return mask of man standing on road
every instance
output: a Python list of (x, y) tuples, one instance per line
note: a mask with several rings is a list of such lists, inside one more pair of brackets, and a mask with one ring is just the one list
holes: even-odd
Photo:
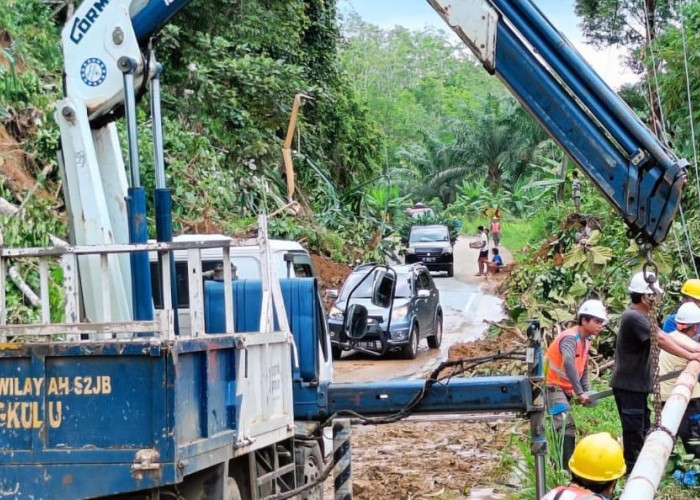
[(479, 249), (478, 264), (478, 271), (477, 276), (483, 276), (487, 274), (488, 250), (488, 238), (484, 226), (478, 226), (479, 238), (478, 242), (479, 244), (477, 248)]
[(564, 429), (562, 456), (562, 466), (567, 466), (575, 448), (576, 427), (569, 406), (572, 397), (584, 405), (589, 405), (588, 357), (592, 338), (599, 334), (607, 320), (607, 314), (603, 303), (599, 300), (592, 299), (584, 302), (578, 310), (577, 325), (561, 332), (548, 348), (546, 354), (548, 369), (546, 379), (547, 385), (548, 409), (554, 420), (554, 427), (559, 436)]
[(581, 201), (581, 187), (580, 180), (578, 175), (578, 171), (574, 170), (572, 176), (573, 177), (572, 182), (572, 193), (575, 211), (576, 213), (580, 213)]
[[(649, 312), (656, 297), (664, 292), (657, 283), (648, 283), (643, 272), (639, 272), (632, 276), (628, 288), (631, 304), (622, 314), (616, 342), (615, 363), (611, 381), (611, 385), (622, 426), (624, 457), (628, 471), (632, 470), (642, 448), (645, 437), (650, 427), (650, 411), (648, 405), (648, 395), (653, 392), (651, 349), (652, 335), (656, 339), (661, 349), (686, 360), (700, 360), (700, 344), (685, 337), (681, 338), (663, 334), (656, 323), (650, 323)], [(652, 273), (648, 273), (650, 278), (657, 279)]]
[(490, 227), (490, 231), (493, 243), (497, 249), (500, 243), (501, 232), (500, 225), (498, 217), (494, 216), (491, 223)]

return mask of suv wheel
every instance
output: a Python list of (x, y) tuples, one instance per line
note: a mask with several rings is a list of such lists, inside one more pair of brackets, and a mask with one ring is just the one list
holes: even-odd
[(427, 338), (427, 342), (430, 349), (436, 349), (440, 347), (442, 339), (443, 328), (442, 327), (442, 316), (438, 316), (435, 327), (435, 334)]
[(447, 277), (453, 277), (454, 275), (454, 264), (451, 264), (448, 270), (447, 271)]
[(332, 344), (331, 347), (332, 360), (338, 360), (340, 359), (342, 355), (343, 349), (337, 346)]
[(419, 336), (418, 326), (414, 323), (411, 329), (409, 337), (408, 343), (402, 347), (402, 355), (404, 359), (414, 359), (417, 355), (418, 348)]

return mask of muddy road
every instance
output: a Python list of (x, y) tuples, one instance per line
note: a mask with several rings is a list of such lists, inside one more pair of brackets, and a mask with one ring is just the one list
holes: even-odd
[[(466, 420), (464, 415), (425, 415), (387, 425), (354, 426), (351, 433), (353, 491), (355, 499), (444, 499), (499, 500), (511, 497), (498, 491), (503, 488), (502, 465), (509, 452), (508, 442), (513, 433), (526, 430), (527, 423), (509, 416), (492, 414)], [(499, 321), (503, 317), (502, 300), (494, 294), (495, 281), (475, 276), (477, 269), (477, 252), (467, 245), (476, 238), (461, 237), (455, 246), (455, 278), (434, 275), (444, 313), (443, 343), (440, 349), (430, 350), (423, 340), (416, 360), (403, 360), (394, 355), (379, 359), (355, 352), (346, 353), (341, 360), (334, 362), (334, 380), (338, 382), (390, 380), (400, 378), (422, 378), (441, 362), (447, 359), (450, 348), (458, 352), (461, 344), (476, 341), (476, 348), (463, 349), (468, 352), (501, 348), (501, 340), (480, 341), (487, 327), (483, 320)], [(325, 482), (325, 498), (333, 498), (333, 477)], [(500, 251), (506, 264), (512, 263), (512, 257), (506, 249)], [(511, 492), (518, 488), (511, 485), (507, 490)]]
[[(341, 359), (334, 362), (334, 382), (371, 381), (421, 377), (447, 358), (450, 347), (456, 344), (476, 340), (482, 337), (487, 325), (483, 320), (498, 321), (503, 317), (501, 298), (486, 292), (490, 284), (485, 277), (476, 277), (477, 267), (477, 251), (468, 247), (470, 242), (476, 238), (460, 237), (455, 246), (455, 277), (449, 278), (443, 273), (434, 273), (433, 278), (440, 293), (440, 301), (444, 312), (443, 331), (443, 340), (440, 349), (429, 349), (424, 339), (419, 346), (419, 353), (415, 360), (402, 360), (398, 354), (391, 353), (381, 358), (353, 351), (345, 353)], [(501, 249), (501, 254), (506, 263), (512, 262), (512, 257), (506, 249)]]

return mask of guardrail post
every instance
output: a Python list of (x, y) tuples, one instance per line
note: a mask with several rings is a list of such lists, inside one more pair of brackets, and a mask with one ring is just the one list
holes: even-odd
[(335, 500), (351, 500), (353, 496), (352, 483), (350, 434), (351, 424), (349, 419), (335, 419), (333, 425), (333, 456), (334, 466), (333, 470), (334, 478)]

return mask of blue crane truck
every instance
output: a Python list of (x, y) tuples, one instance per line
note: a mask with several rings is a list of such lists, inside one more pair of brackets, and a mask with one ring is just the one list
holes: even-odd
[[(160, 66), (148, 40), (190, 0), (86, 0), (79, 6), (62, 31), (66, 96), (57, 103), (56, 117), (61, 133), (61, 170), (72, 241), (43, 248), (0, 248), (0, 497), (22, 499), (153, 498), (212, 499), (318, 497), (330, 425), (349, 410), (367, 415), (503, 410), (519, 412), (530, 417), (539, 496), (544, 493), (543, 394), (537, 327), (531, 328), (530, 375), (457, 379), (334, 384), (328, 370), (331, 360), (326, 321), (314, 279), (277, 279), (269, 263), (265, 216), (257, 224), (263, 271), (260, 280), (233, 280), (229, 266), (223, 266), (221, 279), (203, 283), (201, 253), (217, 247), (228, 263), (232, 245), (253, 243), (211, 240), (172, 242), (170, 196), (165, 184), (160, 117)], [(650, 248), (664, 240), (675, 215), (686, 176), (685, 163), (660, 142), (587, 64), (529, 0), (428, 0), (489, 71), (499, 77), (596, 185), (626, 221), (632, 235)], [(150, 90), (156, 175), (155, 210), (157, 241), (148, 243), (144, 193), (140, 178), (134, 89), (146, 80)], [(31, 324), (12, 323), (6, 299), (7, 274), (15, 262), (30, 260), (38, 271), (40, 285), (38, 322)], [(173, 252), (187, 252), (189, 332), (179, 332)], [(52, 323), (49, 305), (50, 266), (60, 266), (65, 304), (62, 323)], [(128, 136), (128, 169), (124, 163), (114, 122), (102, 119), (119, 106), (124, 107)], [(163, 309), (153, 308), (149, 254), (158, 254), (157, 280)], [(359, 337), (367, 319), (359, 307), (344, 325), (350, 339)], [(377, 283), (377, 290), (386, 290), (388, 278)]]

